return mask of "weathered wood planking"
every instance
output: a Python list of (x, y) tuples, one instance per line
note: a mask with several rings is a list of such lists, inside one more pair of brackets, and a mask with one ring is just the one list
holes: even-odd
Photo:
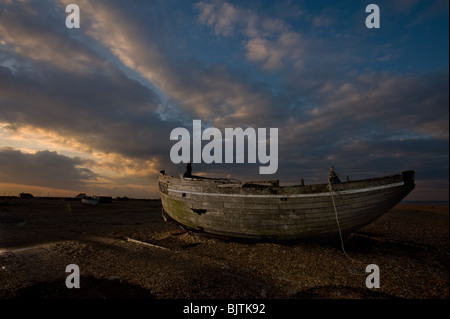
[(280, 186), (276, 183), (268, 184), (254, 184), (238, 183), (234, 180), (197, 177), (173, 177), (161, 173), (159, 180), (160, 191), (164, 214), (186, 228), (214, 235), (239, 238), (280, 240), (333, 235), (337, 234), (338, 230), (332, 198), (333, 195), (342, 232), (350, 232), (371, 222), (392, 208), (414, 189), (414, 171), (408, 171), (397, 175), (333, 184), (331, 192), (328, 184), (292, 186)]

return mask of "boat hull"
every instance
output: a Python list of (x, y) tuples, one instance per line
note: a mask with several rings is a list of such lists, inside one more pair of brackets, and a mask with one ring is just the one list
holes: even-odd
[(159, 185), (164, 216), (187, 229), (219, 237), (264, 240), (288, 240), (317, 237), (335, 236), (339, 231), (337, 219), (342, 233), (351, 232), (370, 223), (391, 209), (414, 189), (414, 171), (409, 171), (401, 174), (378, 178), (341, 183), (332, 185), (326, 184), (290, 186), (247, 184), (237, 183), (227, 179), (214, 179), (191, 177), (174, 177), (162, 174), (159, 179)]

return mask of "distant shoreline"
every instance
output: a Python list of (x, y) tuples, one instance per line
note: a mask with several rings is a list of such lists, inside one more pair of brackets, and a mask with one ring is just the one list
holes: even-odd
[[(81, 198), (59, 196), (61, 197), (53, 196), (48, 197), (44, 196), (38, 197), (40, 196), (38, 196), (30, 198), (20, 198), (17, 196), (0, 196), (0, 200), (4, 199), (8, 199), (29, 200), (41, 199), (48, 200), (61, 200), (74, 201), (81, 200)], [(129, 200), (140, 201), (158, 201), (161, 199), (159, 198), (127, 198), (126, 200), (122, 199), (112, 198), (113, 201), (125, 201)]]
[[(398, 204), (419, 205), (449, 205), (449, 201), (413, 201), (409, 200), (407, 201), (402, 201)], [(66, 197), (62, 196), (58, 197), (57, 196), (53, 197), (54, 196), (47, 197), (41, 196), (43, 197), (38, 197), (28, 198), (31, 199), (39, 199), (60, 200), (77, 200), (80, 198), (70, 197)], [(148, 201), (157, 201), (161, 199), (159, 198), (129, 198), (126, 200)], [(22, 199), (17, 196), (0, 196), (0, 200), (3, 199)], [(118, 200), (115, 198), (113, 198), (113, 200)]]

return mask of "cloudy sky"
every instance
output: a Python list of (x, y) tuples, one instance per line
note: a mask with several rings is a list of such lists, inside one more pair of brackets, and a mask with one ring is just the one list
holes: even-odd
[[(417, 187), (407, 200), (448, 200), (449, 164), (449, 6), (448, 0), (348, 1), (190, 1), (170, 0), (134, 1), (64, 0), (22, 1), (0, 0), (0, 195), (30, 192), (37, 196), (52, 195), (74, 196), (80, 192), (100, 195), (157, 198), (157, 180), (160, 169), (175, 175), (184, 172), (184, 164), (172, 164), (169, 155), (174, 142), (170, 140), (170, 132), (179, 126), (192, 130), (192, 120), (200, 119), (204, 128), (214, 127), (224, 132), (224, 128), (278, 128), (279, 159), (278, 170), (274, 175), (259, 175), (259, 164), (200, 164), (194, 166), (194, 173), (248, 179), (279, 179), (283, 183), (298, 183), (303, 176), (306, 183), (326, 182), (329, 166), (333, 165), (339, 174), (354, 179), (388, 175), (411, 169), (416, 171)], [(380, 7), (380, 29), (367, 29), (365, 7), (374, 2)], [(80, 28), (67, 29), (65, 8), (71, 2), (80, 7)]]

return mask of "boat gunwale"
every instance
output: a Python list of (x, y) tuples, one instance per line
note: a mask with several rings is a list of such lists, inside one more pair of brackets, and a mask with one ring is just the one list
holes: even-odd
[[(389, 175), (387, 176), (363, 179), (332, 184), (325, 183), (302, 185), (264, 185), (252, 183), (250, 185), (243, 182), (238, 183), (234, 182), (235, 187), (226, 187), (225, 183), (229, 183), (232, 179), (210, 178), (206, 178), (194, 176), (188, 177), (177, 177), (169, 175), (161, 175), (159, 181), (167, 184), (167, 190), (176, 193), (188, 193), (194, 195), (199, 195), (233, 197), (254, 197), (258, 198), (265, 197), (272, 197), (276, 198), (291, 197), (289, 198), (302, 197), (331, 196), (331, 192), (337, 195), (344, 195), (348, 193), (363, 192), (394, 187), (406, 186), (408, 184), (414, 185), (414, 171), (407, 171), (400, 174)], [(205, 191), (202, 187), (208, 187), (210, 191)], [(188, 189), (192, 187), (199, 189)], [(408, 178), (412, 176), (411, 180)]]

